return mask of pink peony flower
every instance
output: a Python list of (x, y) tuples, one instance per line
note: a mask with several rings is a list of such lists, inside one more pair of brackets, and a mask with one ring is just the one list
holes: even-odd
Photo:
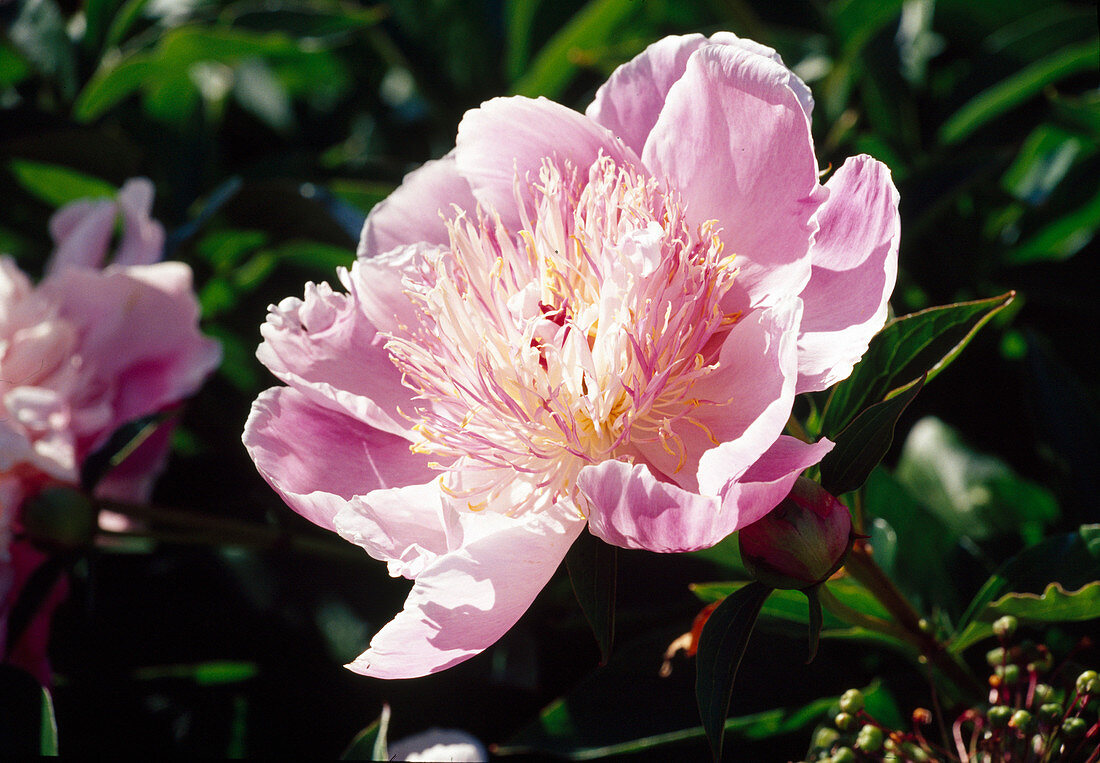
[[(128, 180), (115, 200), (79, 201), (60, 209), (49, 223), (57, 247), (46, 268), (47, 275), (36, 287), (8, 256), (0, 258), (0, 654), (14, 655), (20, 645), (4, 644), (6, 616), (27, 576), (40, 560), (30, 549), (11, 549), (21, 504), (48, 483), (78, 484), (81, 465), (120, 425), (171, 406), (195, 392), (221, 359), (219, 346), (198, 331), (198, 308), (189, 267), (180, 262), (162, 262), (164, 230), (150, 215), (154, 187), (147, 179)], [(168, 450), (167, 431), (151, 437), (96, 487), (98, 496), (133, 501), (146, 500)], [(123, 232), (112, 263), (103, 268), (120, 212)]]
[(243, 438), (261, 473), (296, 511), (388, 562), (390, 572), (416, 581), (404, 608), (349, 668), (378, 678), (412, 677), (444, 669), (491, 646), (523, 614), (586, 524), (594, 534), (615, 545), (670, 553), (707, 547), (765, 515), (787, 495), (798, 475), (833, 447), (826, 441), (810, 444), (782, 435), (796, 393), (823, 389), (848, 375), (883, 321), (896, 272), (898, 197), (885, 166), (866, 156), (849, 159), (822, 187), (810, 132), (811, 93), (769, 48), (725, 34), (665, 38), (614, 72), (584, 116), (545, 99), (497, 98), (464, 115), (454, 151), (414, 172), (367, 219), (356, 264), (338, 274), (347, 294), (317, 284), (271, 308), (257, 355), (287, 386), (265, 391), (254, 404)]

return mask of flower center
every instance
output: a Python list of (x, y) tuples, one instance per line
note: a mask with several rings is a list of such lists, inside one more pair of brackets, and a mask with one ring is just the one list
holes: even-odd
[(704, 402), (692, 394), (697, 384), (717, 369), (716, 336), (728, 331), (739, 316), (722, 312), (720, 305), (736, 274), (711, 221), (692, 230), (679, 200), (652, 179), (602, 156), (583, 174), (545, 160), (535, 183), (516, 182), (516, 198), (521, 200), (521, 229), (512, 235), (493, 211), (478, 210), (476, 221), (460, 210), (448, 224), (450, 248), (426, 254), (418, 272), (405, 280), (406, 292), (418, 311), (418, 324), (390, 334), (387, 348), (409, 387), (417, 393), (415, 451), (432, 455), (443, 475), (443, 489), (475, 511), (490, 505), (510, 513), (561, 505), (583, 513), (574, 488), (576, 475), (585, 465), (615, 458), (633, 459), (637, 446), (655, 442), (684, 463), (684, 445), (672, 428), (681, 419), (707, 429), (691, 415)]

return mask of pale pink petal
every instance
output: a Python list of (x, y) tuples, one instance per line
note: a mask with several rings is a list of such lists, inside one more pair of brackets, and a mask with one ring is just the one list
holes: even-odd
[(691, 394), (702, 403), (690, 414), (701, 426), (686, 421), (677, 423), (674, 430), (685, 443), (685, 456), (682, 466), (677, 449), (667, 450), (657, 443), (638, 445), (647, 462), (685, 489), (713, 495), (731, 478), (737, 478), (767, 450), (781, 433), (789, 417), (794, 395), (797, 361), (795, 337), (801, 314), (801, 305), (797, 298), (785, 300), (774, 307), (752, 311), (732, 328), (721, 347), (718, 371), (695, 387)]
[(825, 440), (815, 444), (808, 444), (782, 435), (763, 456), (736, 480), (731, 480), (718, 495), (701, 495), (657, 479), (647, 465), (610, 461), (584, 468), (578, 477), (578, 486), (589, 502), (589, 528), (594, 535), (616, 546), (664, 553), (691, 551), (712, 546), (733, 532), (755, 521), (772, 509), (786, 496), (797, 477), (804, 469), (820, 460), (833, 446)]
[(64, 207), (51, 218), (50, 229), (56, 247), (46, 266), (46, 274), (50, 275), (66, 268), (100, 268), (105, 261), (115, 226), (117, 206), (114, 200), (105, 199), (96, 201), (78, 201)]
[(819, 229), (811, 250), (813, 265), (810, 282), (802, 293), (805, 309), (799, 340), (799, 392), (821, 390), (846, 377), (866, 350), (871, 337), (881, 328), (887, 318), (887, 304), (896, 280), (898, 248), (900, 239), (899, 196), (886, 165), (862, 154), (847, 160), (826, 185), (830, 192), (829, 199), (818, 212)]
[(517, 230), (520, 220), (515, 199), (515, 178), (537, 181), (539, 169), (544, 159), (550, 158), (559, 164), (569, 160), (585, 178), (587, 170), (602, 152), (621, 164), (642, 167), (636, 153), (620, 141), (607, 129), (571, 109), (543, 98), (533, 99), (517, 96), (493, 99), (466, 113), (459, 127), (455, 153), (459, 172), (469, 181), (475, 197), (483, 205), (496, 211), (507, 228)]
[[(782, 60), (776, 51), (753, 41), (740, 38), (728, 32), (719, 32), (708, 39), (698, 34), (666, 37), (648, 46), (641, 54), (617, 68), (597, 92), (593, 102), (586, 111), (587, 116), (607, 128), (638, 154), (642, 153), (647, 137), (655, 125), (671, 86), (684, 74), (689, 56), (701, 47), (710, 44), (729, 45), (757, 55), (762, 55), (782, 65)], [(796, 95), (805, 113), (809, 115), (813, 106), (813, 99), (807, 86), (794, 73), (788, 72), (788, 85)]]
[(400, 186), (384, 200), (374, 206), (368, 216), (361, 237), (357, 253), (359, 257), (372, 257), (399, 246), (421, 242), (442, 245), (448, 243), (448, 235), (442, 217), (453, 218), (452, 204), (472, 212), (476, 206), (469, 184), (456, 170), (455, 151), (451, 151), (441, 159), (430, 161), (405, 176)]
[(769, 450), (738, 479), (727, 484), (721, 491), (723, 511), (736, 511), (738, 528), (754, 522), (769, 512), (789, 493), (798, 475), (807, 468), (819, 462), (835, 445), (825, 438), (815, 443), (805, 443), (795, 438), (784, 435), (779, 437)]
[(467, 515), (462, 545), (434, 560), (418, 575), (403, 610), (372, 639), (370, 648), (347, 667), (356, 672), (381, 678), (410, 678), (437, 672), (472, 657), (493, 644), (517, 622), (549, 580), (584, 526), (583, 519), (557, 520), (548, 515), (533, 513), (519, 519), (488, 511)]
[(350, 417), (318, 405), (301, 392), (290, 388), (274, 388), (261, 393), (253, 405), (244, 430), (243, 441), (261, 474), (293, 509), (315, 523), (329, 529), (335, 529), (334, 518), (354, 498), (377, 490), (424, 483), (436, 476), (427, 466), (427, 457), (412, 453), (405, 439), (364, 425)]
[(726, 519), (721, 512), (721, 503), (716, 496), (701, 495), (666, 482), (659, 481), (645, 465), (612, 460), (583, 468), (576, 483), (587, 499), (589, 508), (589, 528), (594, 535), (615, 546), (666, 553), (688, 551), (709, 547), (737, 527), (725, 531)]
[(796, 94), (789, 87), (789, 71), (768, 58), (732, 45), (705, 45), (689, 58), (685, 74), (671, 87), (663, 110), (647, 140), (643, 154), (644, 165), (658, 178), (667, 177), (686, 202), (692, 220), (717, 220), (727, 253), (735, 255), (739, 273), (737, 282), (744, 295), (744, 302), (730, 307), (743, 309), (800, 293), (810, 278), (809, 246), (816, 227), (813, 216), (827, 194), (819, 184), (809, 122)]
[(701, 34), (692, 34), (681, 36), (669, 36), (649, 45), (641, 54), (617, 68), (597, 92), (593, 102), (585, 112), (588, 117), (607, 128), (636, 153), (641, 154), (646, 140), (662, 109), (669, 89), (683, 75), (689, 55), (709, 41)]
[[(406, 435), (410, 424), (398, 411), (398, 407), (411, 411), (411, 392), (401, 384), (401, 378), (384, 347), (386, 339), (367, 318), (355, 296), (336, 293), (326, 284), (308, 283), (305, 290), (305, 299), (288, 298), (272, 308), (261, 330), (264, 340), (257, 350), (257, 357), (279, 378), (320, 404), (350, 413), (365, 423), (398, 435)], [(393, 279), (379, 279), (380, 284), (399, 282), (399, 276)]]
[(190, 267), (174, 261), (151, 265), (126, 267), (112, 266), (104, 272), (69, 268), (44, 282), (39, 291), (61, 305), (62, 315), (82, 330), (81, 353), (85, 363), (93, 364), (98, 377), (116, 383), (119, 394), (114, 404), (116, 427), (194, 393), (220, 360), (220, 346), (198, 332), (198, 304), (193, 292)]
[(121, 242), (113, 260), (116, 265), (145, 265), (157, 262), (162, 258), (165, 236), (164, 228), (160, 223), (151, 217), (154, 189), (152, 182), (145, 178), (135, 178), (127, 181), (120, 190), (118, 196), (118, 204), (122, 211), (123, 223), (123, 230)]

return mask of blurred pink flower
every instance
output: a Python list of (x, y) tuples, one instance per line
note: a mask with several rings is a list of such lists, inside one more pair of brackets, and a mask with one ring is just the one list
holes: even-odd
[[(115, 200), (79, 201), (60, 209), (49, 222), (56, 247), (41, 283), (35, 286), (9, 257), (0, 257), (0, 654), (14, 655), (22, 646), (4, 643), (7, 614), (37, 557), (27, 549), (12, 553), (12, 534), (19, 527), (19, 506), (47, 483), (77, 484), (83, 460), (123, 424), (175, 404), (195, 392), (221, 359), (218, 344), (198, 332), (199, 310), (188, 265), (162, 261), (164, 230), (150, 215), (154, 187), (147, 179), (132, 179), (125, 184)], [(151, 437), (97, 486), (97, 495), (121, 500), (144, 501), (168, 451), (167, 431)], [(112, 263), (104, 267), (120, 213), (123, 232)], [(40, 673), (44, 663), (27, 667)]]
[(378, 677), (411, 677), (444, 669), (491, 646), (524, 613), (584, 527), (614, 545), (672, 553), (707, 547), (764, 515), (786, 496), (798, 475), (833, 447), (826, 441), (810, 444), (782, 435), (797, 392), (823, 389), (847, 376), (884, 320), (896, 272), (899, 201), (885, 165), (865, 156), (849, 159), (822, 187), (810, 132), (811, 93), (769, 48), (724, 34), (665, 38), (614, 72), (584, 116), (545, 99), (498, 98), (464, 115), (454, 151), (412, 173), (367, 219), (356, 264), (339, 274), (346, 295), (320, 284), (271, 308), (257, 355), (287, 386), (264, 392), (254, 404), (243, 438), (261, 473), (296, 511), (388, 562), (391, 573), (416, 580), (405, 607), (349, 668)]

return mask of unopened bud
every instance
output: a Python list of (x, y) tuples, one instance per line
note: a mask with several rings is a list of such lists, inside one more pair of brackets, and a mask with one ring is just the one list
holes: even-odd
[(1008, 724), (1011, 727), (1022, 731), (1026, 731), (1030, 727), (1033, 722), (1033, 716), (1028, 711), (1020, 709), (1014, 712), (1011, 717)]
[(1088, 726), (1087, 722), (1082, 718), (1078, 717), (1071, 717), (1065, 719), (1062, 724), (1062, 732), (1067, 739), (1077, 739), (1084, 736)]
[(1076, 690), (1078, 694), (1088, 695), (1100, 693), (1100, 677), (1095, 670), (1087, 670), (1079, 675), (1076, 681)]
[(851, 689), (844, 692), (841, 696), (839, 702), (840, 709), (846, 713), (855, 714), (864, 708), (864, 697), (861, 691), (857, 689)]
[(996, 620), (992, 626), (993, 631), (999, 638), (1003, 639), (1010, 638), (1017, 631), (1018, 623), (1017, 618), (1007, 615)]
[(987, 714), (988, 719), (991, 725), (995, 728), (1002, 728), (1008, 725), (1013, 713), (1012, 708), (1002, 705), (998, 705), (990, 708)]
[(851, 519), (847, 508), (815, 482), (799, 476), (789, 495), (766, 516), (742, 529), (739, 534), (739, 544), (743, 562), (753, 576), (762, 583), (779, 589), (805, 589), (823, 582), (843, 564), (853, 541)]
[(871, 753), (878, 751), (883, 745), (885, 737), (883, 732), (879, 727), (869, 724), (862, 726), (857, 736), (856, 745), (860, 750)]

